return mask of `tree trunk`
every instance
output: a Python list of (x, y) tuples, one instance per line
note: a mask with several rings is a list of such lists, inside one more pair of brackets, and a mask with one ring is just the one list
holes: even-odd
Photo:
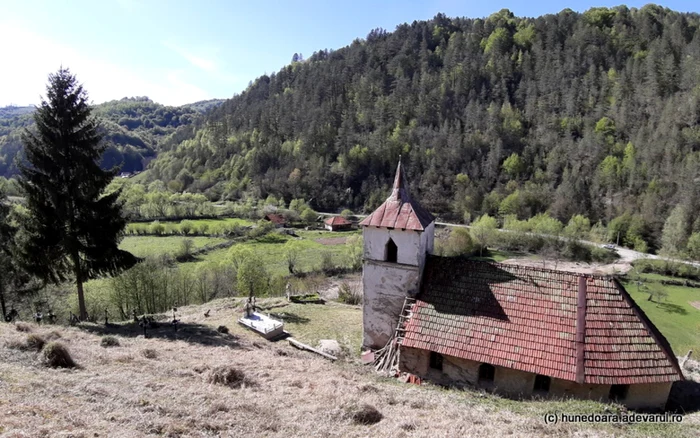
[(76, 252), (72, 255), (78, 295), (79, 313), (79, 319), (83, 321), (87, 320), (87, 314), (84, 295), (83, 284), (82, 272), (80, 264), (80, 258), (78, 253)]
[(2, 284), (2, 281), (0, 281), (0, 306), (2, 311), (2, 315), (3, 321), (7, 321), (7, 313), (6, 304), (4, 296), (4, 288)]

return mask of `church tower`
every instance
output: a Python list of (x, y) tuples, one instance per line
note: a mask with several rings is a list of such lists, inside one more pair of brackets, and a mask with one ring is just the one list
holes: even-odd
[(410, 197), (400, 161), (399, 162), (391, 194), (381, 206), (362, 221), (364, 245), (363, 284), (363, 348), (379, 349), (385, 345), (395, 330), (406, 296), (413, 296), (417, 294), (427, 253), (432, 253), (434, 244), (434, 217)]

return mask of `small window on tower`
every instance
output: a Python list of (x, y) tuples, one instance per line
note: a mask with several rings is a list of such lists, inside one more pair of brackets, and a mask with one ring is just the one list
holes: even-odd
[(391, 238), (390, 238), (386, 245), (385, 252), (385, 261), (393, 263), (397, 263), (398, 250), (397, 246)]

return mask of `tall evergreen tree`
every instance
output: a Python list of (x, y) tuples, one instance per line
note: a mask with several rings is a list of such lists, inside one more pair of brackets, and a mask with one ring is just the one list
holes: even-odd
[(87, 319), (83, 283), (88, 279), (107, 274), (113, 275), (133, 265), (139, 260), (130, 253), (117, 249), (126, 224), (118, 200), (119, 192), (104, 194), (105, 189), (119, 169), (104, 171), (98, 166), (105, 147), (101, 140), (98, 123), (91, 115), (87, 94), (68, 69), (61, 68), (58, 72), (49, 76), (46, 98), (35, 113), (36, 132), (25, 130), (23, 140), (28, 165), (22, 165), (20, 183), (26, 193), (30, 219), (26, 222), (27, 240), (23, 252), (31, 272), (48, 282), (59, 283), (73, 277), (77, 286), (80, 319)]

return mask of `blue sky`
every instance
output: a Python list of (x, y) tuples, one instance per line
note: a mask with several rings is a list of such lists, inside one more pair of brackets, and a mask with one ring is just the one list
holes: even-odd
[[(277, 71), (289, 62), (295, 52), (309, 56), (318, 49), (336, 49), (349, 44), (356, 38), (364, 38), (371, 29), (381, 27), (390, 31), (401, 23), (429, 19), (441, 11), (449, 16), (484, 17), (506, 7), (519, 16), (535, 16), (557, 12), (567, 7), (580, 11), (596, 6), (615, 6), (618, 2), (573, 0), (567, 2), (553, 1), (459, 1), (455, 0), (393, 1), (268, 1), (201, 0), (197, 1), (161, 0), (1, 0), (0, 6), (0, 55), (3, 65), (0, 69), (0, 106), (37, 104), (44, 92), (47, 75), (63, 65), (71, 69), (85, 86), (93, 102), (98, 103), (127, 96), (148, 96), (160, 103), (176, 105), (212, 98), (227, 98), (243, 90), (250, 81), (263, 74)], [(700, 2), (687, 0), (664, 1), (663, 6), (683, 12), (700, 10)], [(648, 2), (626, 2), (629, 7), (640, 7)]]

